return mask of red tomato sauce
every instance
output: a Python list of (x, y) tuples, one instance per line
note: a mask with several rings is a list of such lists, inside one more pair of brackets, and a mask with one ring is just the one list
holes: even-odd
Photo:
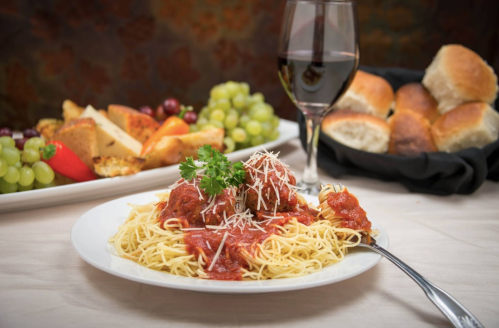
[(335, 193), (333, 192), (328, 194), (327, 201), (328, 205), (334, 210), (337, 216), (343, 218), (342, 227), (348, 228), (356, 230), (369, 231), (371, 230), (371, 223), (368, 219), (366, 213), (360, 206), (357, 198), (351, 194), (346, 189), (341, 192)]
[[(206, 268), (209, 278), (215, 280), (242, 280), (242, 268), (248, 267), (246, 261), (242, 255), (242, 250), (246, 250), (249, 254), (253, 255), (257, 249), (258, 245), (273, 234), (278, 234), (278, 226), (282, 226), (293, 218), (297, 218), (298, 222), (309, 225), (315, 221), (318, 212), (305, 205), (297, 205), (292, 211), (276, 213), (276, 219), (261, 218), (268, 221), (260, 224), (261, 230), (247, 224), (243, 228), (236, 227), (228, 229), (206, 229), (204, 224), (198, 220), (192, 220), (192, 212), (185, 210), (175, 212), (182, 215), (176, 217), (182, 220), (182, 226), (185, 228), (203, 228), (205, 229), (187, 231), (184, 238), (188, 253), (197, 257), (203, 253), (206, 260)], [(177, 207), (177, 201), (168, 204), (160, 217), (160, 222), (163, 222), (170, 217), (166, 214), (174, 212), (171, 208)], [(223, 237), (227, 231), (228, 234), (220, 254), (210, 272), (208, 269), (213, 261), (222, 241)], [(274, 216), (271, 212), (259, 212), (260, 215)]]

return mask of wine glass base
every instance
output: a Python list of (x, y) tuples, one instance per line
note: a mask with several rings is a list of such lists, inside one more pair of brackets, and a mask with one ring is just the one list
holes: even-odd
[(316, 196), (320, 194), (319, 193), (321, 189), (321, 183), (322, 182), (318, 181), (315, 183), (309, 183), (302, 181), (301, 181), (297, 183), (297, 187), (299, 187), (298, 192), (304, 194), (312, 195)]

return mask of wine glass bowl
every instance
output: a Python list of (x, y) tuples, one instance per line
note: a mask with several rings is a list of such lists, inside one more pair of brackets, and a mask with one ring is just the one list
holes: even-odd
[(298, 185), (303, 188), (302, 192), (309, 194), (317, 194), (320, 190), (320, 183), (318, 178), (316, 161), (317, 155), (317, 141), (320, 125), (323, 118), (349, 86), (358, 67), (359, 52), (356, 7), (354, 1), (302, 0), (288, 0), (286, 5), (283, 24), (281, 30), (278, 52), (278, 74), (281, 82), (286, 92), (298, 108), (305, 116), (307, 128), (307, 162), (301, 181)]

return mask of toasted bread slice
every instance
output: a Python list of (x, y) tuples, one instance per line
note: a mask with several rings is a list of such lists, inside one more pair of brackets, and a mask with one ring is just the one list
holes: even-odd
[(193, 133), (189, 133), (184, 135), (178, 136), (182, 141), (184, 145), (182, 152), (182, 156), (181, 161), (184, 161), (186, 157), (193, 157), (194, 159), (198, 159), (197, 152), (199, 148), (205, 145), (210, 145), (214, 149), (222, 151), (224, 144), (223, 145), (224, 133), (224, 128), (217, 128), (215, 129), (206, 130)]
[(64, 119), (65, 124), (66, 123), (72, 120), (80, 118), (80, 115), (84, 112), (84, 108), (78, 106), (77, 104), (70, 100), (65, 100), (62, 105), (63, 110), (63, 114), (62, 115)]
[(146, 162), (143, 169), (151, 169), (179, 163), (187, 157), (191, 156), (195, 159), (197, 159), (197, 150), (205, 144), (210, 145), (215, 149), (222, 150), (224, 134), (224, 129), (220, 128), (208, 130), (176, 136), (166, 136), (161, 139), (154, 146), (152, 151), (146, 155)]
[(108, 115), (110, 120), (134, 138), (143, 144), (159, 127), (159, 123), (153, 118), (134, 109), (120, 105), (108, 105)]
[(55, 133), (64, 123), (62, 120), (59, 120), (50, 118), (46, 118), (44, 119), (40, 119), (36, 126), (36, 129), (40, 134), (46, 141), (50, 141)]
[(99, 155), (98, 150), (96, 124), (92, 118), (79, 118), (81, 119), (76, 119), (64, 124), (53, 136), (51, 140), (57, 140), (62, 142), (70, 149), (92, 170), (94, 167), (92, 158)]
[(130, 175), (140, 172), (145, 162), (145, 159), (139, 157), (127, 156), (100, 156), (98, 157), (94, 157), (93, 160), (95, 171), (99, 176), (106, 177), (110, 177)]
[(143, 168), (145, 170), (166, 166), (179, 163), (182, 156), (182, 148), (185, 146), (178, 136), (165, 136), (159, 141), (155, 144), (153, 150), (145, 156), (146, 161)]

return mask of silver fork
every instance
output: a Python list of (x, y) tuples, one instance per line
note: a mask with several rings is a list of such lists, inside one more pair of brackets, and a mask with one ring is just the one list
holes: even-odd
[[(483, 328), (484, 326), (480, 323), (476, 317), (454, 298), (449, 294), (432, 283), (395, 256), (382, 247), (377, 244), (375, 239), (371, 237), (371, 243), (366, 243), (363, 239), (358, 246), (367, 248), (385, 257), (397, 266), (416, 282), (423, 290), (428, 298), (432, 301), (454, 326), (458, 328)], [(332, 184), (334, 190), (337, 192), (341, 191), (344, 187), (340, 184), (338, 185)]]

